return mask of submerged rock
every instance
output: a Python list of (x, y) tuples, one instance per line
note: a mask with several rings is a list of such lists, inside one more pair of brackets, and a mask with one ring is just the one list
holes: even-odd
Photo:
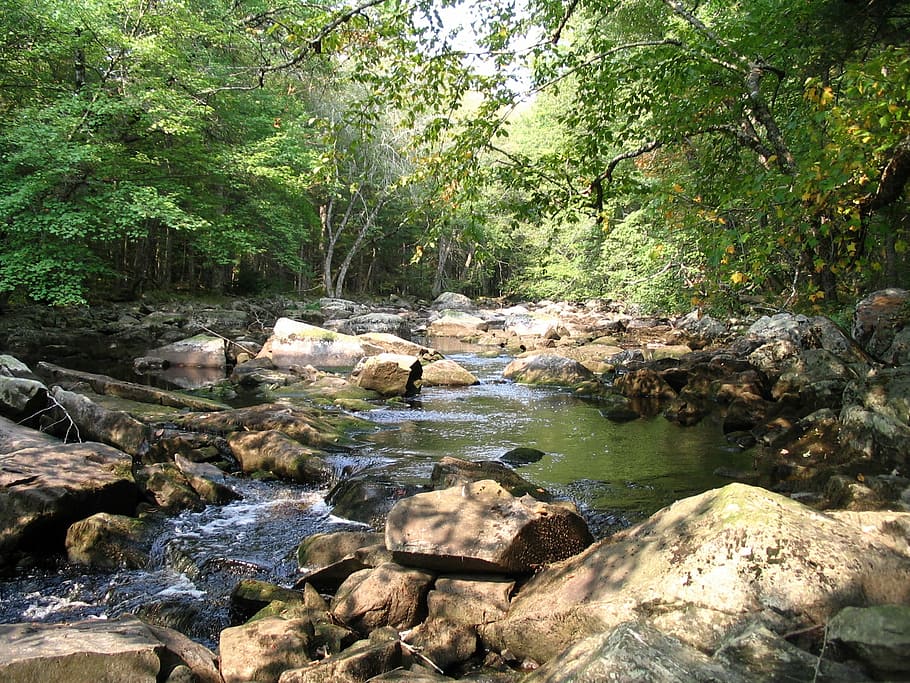
[(594, 373), (577, 361), (554, 354), (536, 354), (530, 356), (516, 359), (509, 363), (503, 371), (504, 378), (525, 384), (566, 386), (564, 387), (576, 387), (596, 380)]

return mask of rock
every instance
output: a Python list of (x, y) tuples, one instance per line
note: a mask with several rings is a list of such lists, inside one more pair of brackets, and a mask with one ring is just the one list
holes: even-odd
[(243, 498), (229, 484), (229, 477), (217, 467), (208, 463), (194, 462), (177, 453), (174, 457), (175, 464), (184, 476), (189, 484), (202, 500), (209, 504), (222, 505)]
[(429, 324), (427, 328), (427, 335), (431, 337), (450, 337), (461, 338), (477, 335), (489, 329), (489, 324), (482, 318), (463, 312), (455, 310), (445, 310), (441, 316)]
[(355, 316), (367, 313), (367, 308), (363, 305), (356, 302), (339, 298), (334, 298), (326, 297), (320, 299), (318, 303), (320, 310), (326, 319), (346, 319)]
[(0, 373), (0, 413), (15, 419), (26, 419), (34, 416), (39, 412), (47, 407), (47, 387), (39, 380), (4, 375)]
[(451, 576), (449, 577), (438, 577), (427, 597), (428, 617), (432, 619), (444, 619), (452, 622), (474, 626), (491, 623), (505, 617), (509, 608), (510, 600), (515, 587), (515, 580), (494, 576)]
[(692, 311), (677, 322), (677, 328), (685, 330), (689, 335), (698, 340), (703, 344), (711, 343), (726, 336), (729, 332), (729, 325), (709, 315), (702, 315), (697, 311)]
[(418, 569), (403, 567), (391, 561), (372, 569), (365, 569), (350, 576), (339, 588), (331, 603), (331, 611), (334, 618), (356, 631), (365, 635), (380, 627), (390, 626), (400, 631), (414, 626), (422, 621), (426, 614), (426, 595), (434, 578), (434, 574)]
[(537, 337), (547, 339), (558, 339), (568, 334), (558, 317), (540, 314), (522, 313), (514, 313), (507, 316), (504, 325), (505, 331), (510, 332), (520, 337)]
[(375, 312), (356, 316), (340, 321), (336, 331), (346, 334), (356, 336), (370, 333), (387, 334), (406, 339), (412, 335), (407, 320), (400, 315), (388, 313)]
[(177, 466), (172, 463), (159, 463), (147, 466), (136, 473), (137, 480), (149, 501), (166, 513), (174, 514), (187, 510), (201, 511), (205, 506), (201, 498)]
[(809, 412), (825, 408), (841, 409), (844, 391), (847, 384), (863, 375), (869, 370), (869, 366), (850, 365), (833, 353), (825, 349), (806, 349), (796, 356), (781, 374), (772, 389), (772, 395), (777, 401), (789, 394), (797, 397), (802, 409)]
[(312, 365), (317, 368), (353, 367), (362, 357), (382, 351), (354, 336), (342, 334), (318, 327), (286, 318), (279, 318), (275, 324), (272, 334), (257, 357), (270, 359), (277, 368), (287, 368), (297, 365)]
[(227, 439), (232, 451), (241, 464), (244, 473), (269, 472), (281, 478), (304, 484), (322, 483), (330, 479), (331, 469), (317, 451), (296, 441), (282, 432), (274, 430), (267, 430), (258, 432), (241, 432), (232, 434)]
[(525, 447), (519, 447), (510, 450), (503, 454), (500, 459), (505, 463), (511, 466), (521, 466), (539, 461), (547, 454), (537, 449)]
[(443, 619), (428, 619), (402, 637), (404, 642), (417, 648), (421, 655), (442, 670), (448, 670), (454, 665), (468, 661), (474, 656), (478, 648), (478, 639), (476, 631), (472, 626)]
[(287, 619), (272, 617), (257, 620), (235, 627), (225, 629), (220, 633), (219, 648), (221, 660), (220, 669), (225, 683), (275, 683), (284, 671), (301, 667), (310, 662), (309, 651), (315, 636), (313, 624), (303, 619)]
[[(74, 522), (101, 511), (117, 514), (131, 514), (135, 512), (139, 492), (131, 474), (132, 460), (130, 456), (107, 445), (92, 442), (67, 444), (57, 442), (14, 450), (0, 458), (0, 565), (13, 562), (18, 551), (48, 553), (63, 550), (66, 529)], [(0, 418), (1, 430), (6, 418)]]
[(840, 416), (842, 427), (842, 439), (846, 445), (875, 462), (882, 468), (890, 469), (895, 467), (905, 470), (908, 463), (907, 455), (910, 451), (910, 368), (905, 367), (883, 368), (868, 373), (863, 377), (848, 384), (844, 394), (843, 407)]
[(340, 531), (338, 532), (312, 534), (302, 541), (298, 547), (297, 556), (299, 567), (325, 567), (341, 560), (347, 556), (362, 548), (380, 544), (384, 544), (384, 534), (378, 532), (362, 531)]
[(152, 542), (147, 525), (140, 519), (106, 513), (99, 513), (74, 523), (67, 530), (65, 543), (68, 558), (71, 563), (87, 565), (97, 569), (112, 571), (125, 568), (132, 569), (145, 568), (148, 564)]
[(374, 528), (381, 528), (385, 523), (387, 514), (398, 500), (414, 494), (424, 488), (416, 484), (396, 482), (365, 473), (341, 480), (326, 496), (326, 503), (332, 506), (332, 514), (342, 518), (365, 523)]
[(232, 591), (230, 598), (231, 602), (232, 614), (244, 621), (273, 602), (279, 601), (287, 605), (303, 603), (305, 597), (304, 591), (284, 587), (265, 581), (254, 579), (244, 579), (239, 581)]
[(835, 615), (828, 624), (828, 638), (845, 646), (852, 652), (882, 680), (909, 680), (910, 674), (910, 606), (904, 605), (880, 605), (866, 608), (846, 607)]
[(613, 629), (633, 614), (640, 614), (661, 631), (707, 653), (717, 650), (725, 633), (748, 618), (780, 634), (822, 623), (844, 605), (902, 603), (910, 602), (910, 559), (871, 539), (855, 527), (764, 490), (738, 483), (676, 502), (641, 524), (619, 533), (579, 554), (536, 575), (513, 599), (508, 618), (480, 630), (486, 644), (499, 650), (507, 648), (516, 655), (545, 662), (578, 638)]
[(124, 411), (109, 410), (85, 396), (55, 386), (50, 393), (59, 406), (65, 411), (67, 416), (82, 438), (93, 441), (100, 441), (132, 455), (140, 455), (148, 448), (149, 430), (147, 426)]
[(435, 490), (445, 489), (483, 480), (494, 480), (514, 497), (529, 495), (535, 499), (547, 502), (552, 501), (552, 496), (544, 489), (526, 480), (510, 468), (497, 461), (479, 461), (473, 462), (445, 455), (440, 461), (435, 464), (431, 473), (431, 484)]
[(452, 360), (445, 359), (433, 362), (423, 366), (422, 380), (423, 386), (469, 386), (478, 384), (478, 379), (470, 372)]
[(401, 666), (403, 661), (401, 646), (396, 634), (387, 632), (383, 629), (372, 634), (369, 640), (359, 641), (339, 654), (311, 664), (303, 668), (287, 670), (280, 676), (279, 683), (356, 683), (374, 679), (381, 674), (392, 670)]
[(18, 378), (34, 380), (40, 380), (26, 364), (11, 355), (5, 354), (0, 354), (0, 376), (14, 378)]
[(627, 397), (617, 394), (609, 393), (598, 396), (598, 403), (600, 412), (603, 416), (612, 421), (617, 423), (628, 422), (639, 418), (640, 414), (634, 407), (631, 400)]
[(883, 362), (893, 365), (906, 365), (910, 364), (910, 326), (895, 334), (892, 344), (884, 353), (882, 357)]
[(150, 350), (146, 355), (160, 359), (168, 366), (189, 367), (199, 367), (225, 369), (227, 364), (224, 339), (204, 334), (200, 334)]
[(369, 332), (358, 335), (360, 339), (364, 340), (372, 346), (378, 347), (383, 352), (414, 356), (419, 358), (422, 363), (429, 363), (438, 360), (442, 360), (443, 356), (436, 350), (399, 337), (388, 333)]
[(165, 679), (178, 666), (187, 666), (199, 683), (216, 683), (221, 680), (214, 666), (214, 655), (173, 631), (148, 626), (134, 617), (128, 616), (113, 620), (93, 620), (68, 624), (0, 624), (0, 678), (6, 683), (32, 683), (36, 681), (66, 681), (70, 683), (112, 683), (122, 681), (155, 683)]
[(431, 307), (435, 310), (442, 310), (449, 309), (457, 311), (469, 311), (475, 308), (473, 301), (468, 297), (459, 293), (443, 292), (432, 302)]
[(629, 622), (617, 626), (613, 630), (591, 636), (579, 641), (523, 679), (521, 683), (599, 683), (610, 680), (649, 681), (664, 683), (713, 683), (720, 680), (729, 683), (747, 683), (750, 679), (713, 661), (706, 655), (676, 639), (663, 634), (647, 624)]
[(583, 519), (568, 505), (543, 503), (528, 497), (516, 498), (496, 482), (486, 480), (442, 490), (419, 494), (397, 502), (389, 513), (386, 528), (386, 545), (397, 562), (407, 565), (452, 572), (528, 573), (541, 566), (576, 554), (589, 545), (593, 539)]
[(614, 390), (628, 398), (646, 397), (670, 400), (677, 397), (677, 393), (658, 372), (650, 369), (639, 369), (617, 376), (613, 385)]
[(43, 372), (49, 374), (56, 383), (70, 382), (87, 384), (96, 393), (139, 402), (197, 411), (220, 411), (227, 407), (223, 404), (203, 398), (119, 380), (103, 375), (71, 370), (41, 361), (38, 366)]
[(893, 343), (896, 335), (910, 323), (910, 292), (904, 289), (892, 288), (873, 292), (857, 303), (854, 310), (852, 325), (852, 337), (873, 356), (882, 359)]
[(172, 416), (171, 422), (192, 431), (201, 431), (211, 433), (237, 433), (275, 431), (280, 432), (297, 442), (319, 448), (336, 448), (343, 439), (340, 428), (334, 423), (325, 418), (325, 414), (314, 408), (308, 408), (279, 403), (254, 406), (205, 414), (187, 413)]
[(552, 385), (570, 387), (577, 387), (586, 383), (596, 381), (596, 376), (579, 362), (560, 356), (552, 354), (536, 354), (531, 356), (516, 359), (509, 363), (503, 371), (503, 377), (524, 384)]
[(423, 368), (417, 357), (397, 354), (382, 353), (361, 360), (354, 369), (350, 379), (352, 383), (364, 389), (372, 390), (383, 396), (413, 396), (419, 392), (418, 382), (422, 376)]

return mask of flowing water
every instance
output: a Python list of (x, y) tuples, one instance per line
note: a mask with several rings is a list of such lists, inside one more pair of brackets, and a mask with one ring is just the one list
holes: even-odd
[[(752, 457), (726, 444), (719, 426), (708, 420), (697, 426), (682, 428), (658, 416), (617, 425), (602, 416), (596, 403), (581, 400), (565, 390), (517, 385), (500, 379), (508, 357), (486, 358), (470, 353), (450, 353), (446, 355), (474, 372), (482, 383), (466, 388), (427, 388), (406, 404), (382, 406), (364, 415), (376, 424), (376, 430), (361, 436), (362, 445), (349, 454), (332, 456), (334, 469), (378, 474), (401, 484), (427, 483), (434, 463), (446, 455), (475, 460), (498, 459), (517, 446), (541, 450), (539, 460), (514, 465), (521, 475), (558, 496), (575, 501), (598, 536), (637, 521), (675, 500), (727, 483), (713, 473), (717, 468), (748, 469)], [(222, 507), (210, 507), (159, 521), (160, 531), (148, 569), (112, 573), (92, 572), (62, 564), (0, 581), (0, 622), (66, 620), (113, 617), (128, 611), (177, 628), (212, 646), (220, 630), (231, 623), (228, 594), (240, 578), (259, 578), (289, 585), (297, 572), (295, 549), (302, 538), (316, 532), (358, 528), (356, 523), (334, 517), (324, 501), (325, 491), (284, 484), (237, 479), (236, 487), (244, 499)]]

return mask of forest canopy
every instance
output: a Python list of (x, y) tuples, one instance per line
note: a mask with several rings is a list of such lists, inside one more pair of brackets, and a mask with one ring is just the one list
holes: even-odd
[(625, 297), (654, 310), (683, 310), (694, 305), (733, 308), (749, 297), (802, 308), (833, 306), (867, 288), (907, 284), (907, 179), (910, 174), (910, 2), (893, 0), (759, 0), (743, 3), (660, 0), (507, 0), (481, 1), (381, 0), (287, 4), (263, 0), (0, 0), (0, 301), (69, 305), (151, 291), (430, 296), (448, 288), (475, 295), (539, 298)]

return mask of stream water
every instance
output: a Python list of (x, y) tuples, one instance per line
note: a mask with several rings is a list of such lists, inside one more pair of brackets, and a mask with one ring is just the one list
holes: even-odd
[[(515, 466), (520, 474), (558, 496), (576, 501), (597, 536), (638, 521), (675, 500), (727, 483), (713, 472), (718, 468), (749, 469), (752, 456), (727, 444), (718, 425), (707, 420), (697, 426), (682, 428), (658, 416), (617, 425), (602, 416), (596, 403), (584, 401), (563, 390), (518, 385), (500, 380), (507, 357), (486, 358), (470, 353), (446, 353), (476, 374), (482, 383), (465, 389), (427, 388), (406, 405), (380, 407), (364, 415), (378, 427), (360, 437), (361, 445), (349, 454), (334, 456), (333, 467), (381, 473), (384, 478), (401, 483), (426, 483), (434, 463), (446, 454), (471, 460), (498, 459), (517, 446), (543, 451), (540, 459)], [(105, 618), (129, 612), (172, 626), (213, 647), (221, 629), (230, 625), (229, 593), (240, 578), (259, 578), (289, 585), (297, 574), (296, 547), (305, 536), (316, 532), (363, 527), (354, 522), (334, 517), (323, 499), (328, 491), (238, 478), (235, 486), (244, 498), (239, 502), (163, 519), (149, 569), (111, 573), (91, 572), (62, 563), (0, 581), (0, 623)]]

